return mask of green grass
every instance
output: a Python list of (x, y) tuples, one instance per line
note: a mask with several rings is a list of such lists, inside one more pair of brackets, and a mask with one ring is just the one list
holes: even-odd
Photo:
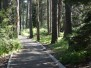
[(8, 40), (5, 38), (1, 38), (0, 41), (0, 56), (5, 55), (3, 54), (7, 54), (12, 51), (17, 50), (21, 48), (19, 40), (16, 39), (12, 39)]
[[(40, 43), (45, 44), (50, 44), (51, 42), (51, 35), (48, 35), (47, 31), (48, 30), (44, 28), (40, 28)], [(33, 36), (34, 34), (33, 40), (36, 41), (37, 37), (37, 32), (36, 28), (33, 28)], [(22, 35), (25, 36), (29, 36), (29, 29), (25, 29), (22, 31)], [(62, 39), (63, 37), (63, 33), (60, 33), (60, 38), (59, 36), (58, 41)]]
[[(41, 28), (40, 31), (40, 42), (44, 44), (49, 44), (51, 41), (51, 35), (48, 35), (47, 33), (47, 29), (43, 28)], [(36, 41), (37, 39), (37, 32), (36, 28), (33, 28), (33, 36), (34, 34), (33, 40)], [(25, 29), (22, 31), (22, 35), (25, 36), (29, 36), (29, 29)]]

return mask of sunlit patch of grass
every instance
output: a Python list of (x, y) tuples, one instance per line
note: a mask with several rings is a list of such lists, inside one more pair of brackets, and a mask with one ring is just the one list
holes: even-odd
[[(51, 42), (51, 35), (45, 35), (41, 34), (40, 37), (40, 43), (45, 44), (50, 44)], [(37, 40), (37, 36), (36, 34), (33, 38), (34, 42), (35, 41)]]
[(63, 37), (64, 33), (62, 32), (60, 32), (60, 36), (58, 38), (58, 42), (60, 42), (60, 41)]
[(68, 49), (69, 46), (67, 41), (63, 39), (60, 40), (60, 41), (52, 45), (51, 46), (52, 49), (56, 52), (62, 52)]
[[(48, 30), (44, 28), (40, 28), (40, 43), (47, 44), (51, 43), (51, 35), (48, 35), (47, 31)], [(35, 28), (33, 28), (33, 36), (34, 34), (33, 40), (36, 41), (37, 39), (37, 29)], [(25, 36), (29, 36), (29, 29), (25, 29), (22, 31), (22, 35)]]
[(33, 28), (33, 35), (36, 35), (37, 33), (37, 29), (35, 28)]
[(43, 36), (42, 34), (40, 41), (41, 43), (46, 44), (50, 44), (51, 42), (51, 35), (49, 35)]
[[(40, 28), (40, 43), (46, 44), (50, 44), (51, 42), (51, 35), (48, 35), (47, 29), (45, 28)], [(37, 29), (35, 28), (33, 28), (33, 36), (34, 34), (33, 40), (36, 41), (37, 40), (36, 36), (37, 38)], [(22, 35), (25, 36), (29, 36), (29, 29), (25, 29), (22, 31)], [(60, 32), (60, 37), (58, 37), (58, 43), (63, 37), (63, 32)]]
[(19, 40), (15, 39), (11, 39), (9, 40), (5, 38), (1, 38), (0, 41), (0, 56), (7, 54), (11, 53), (9, 52), (15, 51), (21, 48), (21, 46)]
[(29, 29), (26, 29), (22, 30), (22, 35), (25, 36), (29, 36)]

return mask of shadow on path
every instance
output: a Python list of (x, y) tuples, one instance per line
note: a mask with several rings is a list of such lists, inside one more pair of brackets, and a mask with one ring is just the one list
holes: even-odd
[(30, 39), (28, 39), (25, 37), (20, 36), (19, 38), (23, 47), (21, 52), (17, 53), (18, 54), (13, 54), (9, 62), (8, 67), (9, 68), (59, 68), (58, 64), (54, 62), (48, 54), (44, 51), (42, 46), (35, 42), (34, 42)]

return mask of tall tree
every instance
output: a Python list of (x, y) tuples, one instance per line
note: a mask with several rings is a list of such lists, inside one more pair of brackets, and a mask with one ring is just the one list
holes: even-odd
[(5, 10), (9, 7), (8, 6), (9, 1), (7, 0), (2, 0), (3, 2), (3, 7)]
[(19, 16), (20, 18), (19, 13), (19, 0), (17, 0), (17, 26), (16, 24), (17, 28), (17, 38), (19, 34), (19, 26), (20, 20)]
[(0, 12), (1, 10), (1, 2), (3, 1), (0, 0)]
[(22, 0), (22, 22), (23, 30), (25, 27), (25, 7), (24, 0)]
[(22, 25), (21, 19), (22, 21), (21, 17), (22, 17), (21, 13), (22, 15), (21, 6), (21, 2), (22, 4), (21, 0), (19, 0), (19, 9), (20, 7), (19, 12), (20, 16), (19, 14), (20, 18), (20, 21), (19, 26), (20, 24), (20, 28), (19, 32), (20, 30), (19, 34), (21, 35), (21, 31), (22, 27), (21, 29)]
[(66, 2), (65, 5), (65, 16), (64, 29), (64, 37), (67, 37), (68, 34), (71, 34), (72, 30), (71, 17), (71, 5), (70, 4)]
[(40, 26), (39, 21), (40, 23), (39, 14), (39, 0), (36, 0), (36, 12), (37, 16), (36, 17), (37, 29), (37, 41), (40, 41), (40, 33), (39, 24)]
[(43, 0), (39, 0), (39, 12), (41, 13), (39, 13), (40, 25), (41, 27), (43, 24), (43, 5), (42, 4)]
[(32, 0), (29, 0), (30, 5), (30, 9), (29, 13), (30, 11), (29, 16), (30, 17), (29, 22), (30, 34), (29, 38), (33, 38), (33, 32), (32, 21)]
[(51, 43), (55, 43), (57, 40), (57, 0), (52, 0), (52, 38)]
[(49, 0), (47, 0), (47, 23), (48, 35), (50, 33), (50, 29), (48, 28), (50, 28), (49, 19)]
[[(0, 12), (2, 8), (1, 6), (1, 2), (3, 1), (0, 0)], [(0, 18), (0, 24), (2, 22), (1, 19), (1, 15)]]
[(52, 33), (52, 0), (49, 0), (49, 10), (50, 8), (49, 12), (49, 16), (50, 20), (49, 18), (50, 25), (49, 32)]
[(58, 0), (58, 37), (60, 34), (61, 22), (60, 22), (62, 14), (62, 0)]
[(29, 12), (28, 14), (29, 10), (28, 12), (29, 6), (28, 8), (29, 0), (27, 0), (27, 4), (26, 8), (27, 6), (26, 13), (26, 28), (28, 28), (28, 16)]

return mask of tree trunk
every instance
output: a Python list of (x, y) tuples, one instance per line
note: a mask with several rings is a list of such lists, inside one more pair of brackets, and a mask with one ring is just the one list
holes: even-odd
[[(2, 8), (1, 3), (3, 1), (0, 0), (0, 12)], [(0, 24), (2, 22), (1, 17), (0, 15)]]
[(21, 1), (19, 0), (19, 9), (20, 7), (19, 12), (20, 16), (19, 14), (20, 18), (20, 24), (19, 22), (20, 26), (20, 28), (19, 32), (20, 30), (19, 34), (21, 35), (21, 30), (22, 32), (21, 27)]
[(36, 16), (37, 29), (37, 41), (40, 41), (40, 31), (39, 26), (40, 28), (39, 24), (40, 26), (39, 21), (40, 23), (39, 18), (39, 0), (36, 0), (36, 6), (37, 4), (36, 9), (37, 18)]
[(29, 1), (27, 0), (27, 4), (26, 15), (26, 28), (28, 28), (28, 7), (29, 9), (28, 5)]
[(51, 42), (52, 44), (56, 42), (57, 40), (57, 0), (52, 0), (52, 38)]
[(49, 12), (50, 16), (50, 23), (49, 32), (52, 33), (52, 0), (49, 0), (49, 3), (50, 7), (49, 5), (50, 11), (49, 9), (50, 14)]
[(19, 16), (19, 0), (17, 0), (17, 38), (19, 34), (19, 25), (20, 21)]
[(3, 8), (6, 10), (8, 7), (8, 2), (9, 4), (8, 0), (3, 0)]
[(60, 32), (61, 24), (60, 20), (61, 20), (62, 8), (62, 0), (58, 0), (58, 36), (60, 36)]
[(47, 23), (48, 35), (50, 33), (50, 29), (48, 28), (50, 28), (49, 19), (49, 0), (47, 0)]
[(65, 6), (65, 20), (66, 20), (64, 24), (64, 37), (67, 37), (68, 34), (71, 34), (72, 30), (71, 17), (71, 8), (70, 4), (66, 3)]
[(33, 38), (33, 32), (32, 21), (32, 0), (29, 0), (30, 4), (30, 14), (29, 12), (30, 17), (29, 24), (30, 30), (30, 34), (29, 38)]
[(22, 2), (22, 25), (24, 30), (25, 26), (25, 19), (24, 16), (25, 18), (24, 11), (24, 0)]
[(40, 9), (39, 12), (41, 13), (39, 13), (40, 25), (41, 27), (43, 24), (43, 17), (42, 19), (43, 15), (43, 10), (42, 1), (44, 0), (39, 0), (39, 5)]

